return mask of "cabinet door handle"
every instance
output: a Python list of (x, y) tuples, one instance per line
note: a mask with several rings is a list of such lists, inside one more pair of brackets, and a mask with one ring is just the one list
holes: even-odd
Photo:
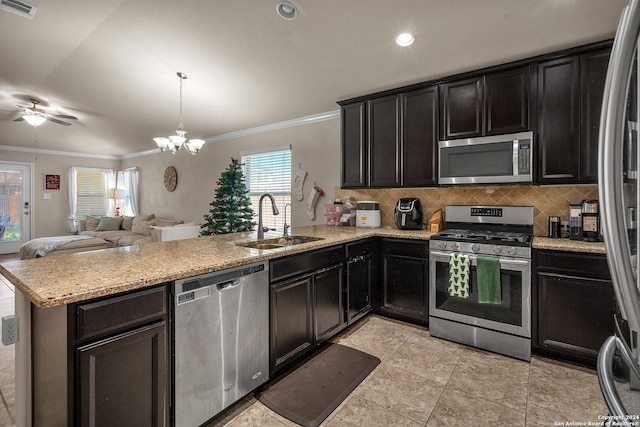
[(347, 264), (351, 264), (368, 260), (370, 257), (369, 253), (364, 255), (361, 255), (356, 257), (350, 258), (347, 260)]
[(318, 274), (322, 273), (342, 267), (342, 264), (338, 264), (318, 270), (314, 271), (313, 274)]

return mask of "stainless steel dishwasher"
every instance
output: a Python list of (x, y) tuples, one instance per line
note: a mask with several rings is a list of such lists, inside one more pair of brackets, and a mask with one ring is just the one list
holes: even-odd
[(209, 274), (175, 281), (172, 295), (174, 306), (174, 339), (173, 343), (174, 369), (174, 426), (199, 426), (268, 380), (269, 372), (269, 300), (268, 263), (258, 263)]

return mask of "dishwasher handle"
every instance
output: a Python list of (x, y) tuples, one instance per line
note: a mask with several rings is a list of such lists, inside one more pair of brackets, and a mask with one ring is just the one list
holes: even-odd
[(205, 287), (214, 286), (219, 290), (231, 287), (229, 283), (237, 281), (239, 282), (243, 277), (251, 275), (265, 272), (266, 268), (264, 263), (259, 263), (248, 267), (230, 271), (223, 271), (189, 279), (176, 281), (176, 284), (180, 284), (179, 292), (186, 292)]
[(223, 282), (216, 284), (216, 289), (219, 291), (223, 291), (228, 289), (233, 288), (239, 285), (241, 280), (240, 278), (236, 278), (236, 279)]

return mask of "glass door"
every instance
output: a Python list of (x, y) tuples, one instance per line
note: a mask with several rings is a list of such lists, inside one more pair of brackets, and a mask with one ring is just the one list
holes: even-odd
[(20, 245), (32, 239), (32, 220), (31, 209), (33, 188), (32, 187), (32, 164), (0, 162), (0, 254), (17, 253)]

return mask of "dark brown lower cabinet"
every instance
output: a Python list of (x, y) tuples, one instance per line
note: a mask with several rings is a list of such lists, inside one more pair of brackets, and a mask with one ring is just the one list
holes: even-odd
[(397, 239), (382, 239), (381, 251), (382, 255), (382, 284), (383, 290), (382, 305), (380, 309), (381, 313), (389, 316), (408, 320), (414, 323), (428, 324), (428, 242), (421, 242)]
[(344, 302), (344, 247), (339, 245), (332, 247), (278, 259), (270, 262), (270, 349), (271, 375), (294, 363), (318, 345), (336, 334), (346, 326)]
[(160, 426), (169, 425), (166, 418), (167, 382), (166, 345), (167, 341), (165, 321), (78, 348), (77, 353), (79, 384), (77, 405), (80, 413), (80, 425), (95, 426)]
[(302, 356), (313, 347), (312, 290), (312, 280), (311, 276), (271, 285), (270, 291), (271, 319), (271, 364), (272, 372), (291, 359), (296, 359)]
[(534, 352), (559, 358), (572, 362), (594, 367), (600, 347), (606, 338), (614, 334), (614, 318), (615, 296), (608, 269), (605, 255), (539, 250), (535, 250), (535, 269), (533, 281), (533, 308), (532, 337)]
[(368, 239), (363, 242), (352, 243), (346, 245), (346, 253), (347, 257), (346, 266), (347, 294), (347, 322), (350, 324), (356, 321), (368, 313), (372, 308), (372, 283), (376, 278), (374, 272), (375, 246), (374, 239)]
[(69, 306), (68, 314), (69, 318), (68, 324), (75, 332), (71, 338), (71, 382), (74, 386), (73, 410), (75, 425), (108, 426), (118, 425), (145, 426), (169, 426), (169, 407), (169, 374), (168, 301), (166, 285), (110, 298)]
[(313, 278), (313, 288), (314, 302), (313, 306), (315, 333), (314, 338), (317, 345), (332, 336), (345, 325), (343, 295), (344, 291), (343, 282), (343, 265), (339, 264), (314, 273)]

